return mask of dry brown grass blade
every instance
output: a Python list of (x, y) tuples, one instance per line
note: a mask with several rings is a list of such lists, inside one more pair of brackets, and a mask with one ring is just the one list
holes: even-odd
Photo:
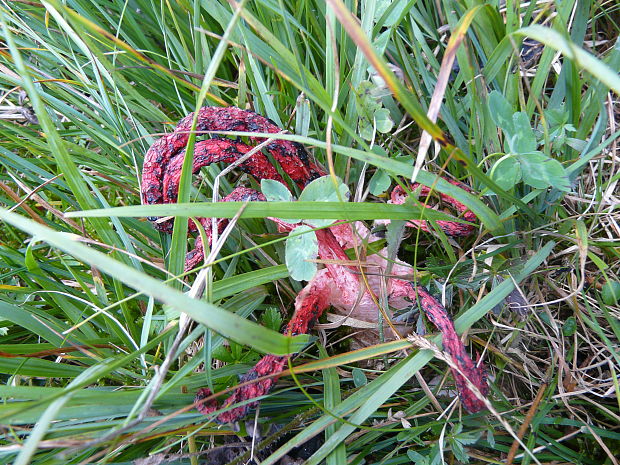
[[(67, 217), (64, 213), (57, 209), (36, 193), (40, 188), (42, 186), (38, 186), (34, 189), (31, 189), (16, 176), (12, 176), (13, 181), (23, 190), (27, 193), (27, 197), (21, 201), (31, 198), (37, 202), (53, 215), (84, 235), (86, 237), (86, 232), (82, 226), (70, 218)], [(52, 181), (48, 180), (43, 185)], [(21, 206), (25, 208), (25, 204)]]
[[(468, 29), (476, 15), (483, 5), (479, 5), (470, 10), (461, 20), (451, 37), (445, 50), (435, 88), (431, 100), (427, 114), (428, 118), (434, 123), (436, 122), (453, 67), (457, 51), (464, 39)], [(426, 156), (428, 150), (432, 141), (432, 137), (427, 131), (423, 131), (421, 138), (412, 176), (411, 181), (414, 182)]]
[[(540, 403), (543, 397), (545, 391), (547, 387), (547, 383), (543, 383), (539, 388), (538, 392), (526, 416), (517, 433), (517, 437), (522, 440), (524, 436), (527, 429), (532, 421)], [(506, 465), (511, 465), (515, 457), (519, 447), (519, 443), (516, 439), (512, 445), (509, 451), (506, 461)]]
[(33, 209), (27, 205), (23, 203), (23, 201), (18, 194), (13, 191), (9, 186), (2, 182), (0, 182), (0, 190), (4, 191), (8, 196), (18, 204), (19, 204), (22, 209), (35, 221), (41, 224), (46, 225), (45, 221)]

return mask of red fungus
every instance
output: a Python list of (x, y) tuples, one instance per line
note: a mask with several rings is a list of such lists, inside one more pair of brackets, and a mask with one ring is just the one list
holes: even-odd
[[(335, 263), (349, 260), (344, 250), (353, 246), (357, 236), (372, 242), (377, 239), (361, 221), (354, 224), (340, 224), (327, 229), (317, 230), (320, 258), (333, 260), (317, 273), (296, 298), (294, 313), (284, 332), (288, 334), (300, 334), (308, 332), (327, 307), (333, 307), (344, 313), (372, 321), (378, 317), (375, 295), (379, 293), (380, 279), (387, 266), (386, 251), (367, 257), (366, 266), (378, 269), (368, 277), (369, 287), (362, 283), (354, 269)], [(404, 278), (411, 271), (401, 262), (395, 262), (391, 267), (392, 277), (387, 280), (389, 306), (395, 309), (407, 308), (418, 302), (430, 320), (442, 333), (444, 350), (451, 356), (461, 372), (486, 396), (488, 388), (484, 367), (476, 365), (469, 356), (455, 331), (453, 323), (446, 310), (425, 288)], [(193, 114), (181, 120), (173, 132), (156, 141), (149, 150), (144, 161), (142, 194), (144, 204), (176, 203), (180, 175)], [(281, 130), (269, 120), (255, 113), (235, 108), (204, 107), (199, 111), (197, 131), (225, 131), (277, 133)], [(277, 381), (277, 375), (236, 388), (221, 407), (216, 401), (203, 402), (212, 393), (207, 389), (200, 389), (195, 397), (199, 411), (208, 415), (224, 407), (233, 407), (217, 415), (218, 422), (233, 422), (243, 417), (254, 403), (234, 407), (238, 403), (254, 399), (266, 394)], [(325, 172), (311, 161), (303, 146), (294, 142), (277, 140), (266, 145), (266, 149), (279, 164), (282, 170), (301, 188)], [(235, 163), (252, 148), (239, 141), (220, 137), (195, 143), (193, 173), (212, 163)], [(239, 168), (259, 180), (266, 178), (283, 181), (275, 166), (259, 151), (239, 164)], [(287, 365), (288, 356), (266, 355), (240, 380), (244, 382), (281, 373)], [(452, 370), (461, 400), (470, 413), (484, 409), (484, 404), (469, 388), (462, 374)], [(237, 187), (221, 201), (266, 201), (261, 193), (245, 187)], [(437, 225), (448, 234), (454, 236), (465, 236), (473, 232), (473, 226), (453, 221), (437, 221)], [(441, 194), (442, 201), (453, 206), (464, 221), (473, 222), (477, 218), (466, 206), (445, 194)], [(195, 249), (187, 253), (186, 270), (193, 269), (203, 258), (202, 244), (198, 239)], [(407, 194), (398, 186), (392, 193), (390, 203), (403, 203)], [(410, 220), (407, 225), (429, 231), (429, 224), (423, 220)], [(154, 224), (158, 230), (172, 232), (172, 220)], [(411, 187), (423, 196), (429, 195), (430, 188), (416, 184)], [(211, 241), (211, 220), (201, 217), (201, 221)], [(282, 231), (291, 230), (292, 226), (274, 219)], [(258, 143), (263, 140), (259, 137), (249, 136), (251, 142)], [(448, 181), (468, 191), (468, 187), (454, 181)], [(224, 228), (227, 220), (219, 220), (218, 228)]]

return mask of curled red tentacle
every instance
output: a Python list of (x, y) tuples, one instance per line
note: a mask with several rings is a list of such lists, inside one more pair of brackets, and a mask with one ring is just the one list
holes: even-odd
[[(231, 164), (237, 161), (253, 148), (238, 141), (227, 139), (210, 139), (196, 143), (194, 152), (193, 173), (197, 173), (202, 168), (220, 162)], [(162, 188), (163, 196), (163, 203), (173, 203), (177, 201), (179, 183), (182, 166), (186, 153), (182, 151), (170, 160), (165, 169)], [(239, 164), (239, 169), (254, 176), (260, 172), (260, 179), (266, 178), (283, 182), (282, 178), (266, 156), (259, 151)]]
[[(464, 237), (473, 233), (476, 227), (472, 225), (460, 223), (453, 221), (446, 221), (440, 220), (435, 223), (446, 233), (451, 236)], [(440, 192), (440, 196), (443, 202), (453, 207), (461, 218), (469, 222), (475, 222), (477, 218), (474, 213), (463, 204), (454, 198)], [(396, 186), (391, 195), (391, 203), (398, 204), (404, 203), (408, 195), (402, 187)], [(430, 227), (426, 220), (411, 220), (406, 224), (411, 227), (417, 227), (429, 233)], [(429, 187), (414, 183), (410, 188), (419, 192), (420, 197), (427, 197), (431, 191)], [(448, 182), (465, 190), (471, 192), (469, 187), (457, 181), (452, 180), (448, 180)], [(424, 205), (428, 208), (432, 208), (432, 205)]]
[[(253, 189), (242, 187), (238, 187), (220, 201), (227, 202), (236, 201), (240, 202), (251, 201), (267, 201), (263, 194)], [(195, 268), (201, 261), (204, 257), (204, 247), (201, 239), (197, 238), (195, 242), (194, 249), (188, 252), (186, 256), (185, 271), (189, 271)], [(198, 218), (205, 231), (209, 245), (212, 239), (212, 224), (210, 218)], [(228, 219), (219, 219), (217, 223), (218, 229), (218, 234), (222, 233), (229, 221)], [(196, 226), (192, 223), (194, 227)]]
[[(198, 409), (201, 413), (210, 414), (222, 408), (260, 397), (268, 393), (278, 380), (278, 375), (286, 368), (289, 356), (282, 356), (266, 355), (245, 375), (241, 377), (240, 382), (243, 383), (257, 379), (267, 375), (273, 375), (265, 379), (261, 379), (247, 385), (236, 388), (221, 406), (213, 400), (203, 404), (201, 400), (211, 395), (211, 391), (207, 389), (200, 389), (197, 393), (194, 401), (198, 403)], [(327, 274), (324, 278), (313, 279), (309, 285), (304, 288), (296, 298), (295, 313), (283, 333), (294, 335), (307, 333), (323, 312), (329, 305), (329, 278)], [(218, 415), (215, 419), (222, 424), (236, 421), (246, 415), (249, 409), (255, 406), (257, 402), (252, 402), (238, 407), (232, 408)]]
[[(142, 181), (143, 204), (173, 203), (177, 201), (180, 177), (193, 116), (192, 113), (181, 120), (172, 133), (162, 137), (153, 144), (145, 156)], [(275, 124), (266, 118), (255, 113), (236, 108), (205, 107), (199, 110), (196, 131), (224, 131), (277, 133), (282, 131)], [(266, 149), (280, 164), (283, 170), (293, 181), (302, 186), (323, 174), (322, 170), (310, 161), (307, 153), (301, 144), (289, 141), (277, 140), (268, 144)], [(194, 174), (202, 168), (215, 163), (235, 163), (254, 148), (237, 140), (220, 137), (201, 141), (195, 144), (192, 170)], [(277, 169), (262, 151), (258, 151), (239, 164), (239, 169), (248, 173), (258, 180), (271, 179), (284, 182)], [(255, 191), (237, 188), (221, 201), (251, 201), (266, 200), (263, 196)], [(195, 268), (204, 257), (202, 241), (197, 240), (194, 249), (187, 254), (185, 271)], [(157, 229), (171, 234), (173, 227), (173, 220), (153, 223)], [(210, 243), (212, 235), (210, 219), (199, 218)], [(218, 220), (218, 229), (220, 232), (227, 226), (228, 220)], [(255, 143), (262, 142), (262, 138), (251, 136), (250, 140)], [(196, 231), (196, 225), (190, 220), (189, 231)], [(158, 218), (149, 218), (152, 222)]]
[[(148, 204), (166, 203), (164, 199), (164, 177), (172, 159), (185, 151), (193, 118), (193, 112), (181, 120), (172, 133), (162, 137), (153, 144), (145, 156), (142, 183), (143, 203)], [(268, 119), (253, 112), (231, 107), (224, 108), (216, 107), (203, 107), (198, 112), (196, 131), (223, 131), (275, 133), (281, 132), (281, 129)], [(322, 170), (310, 161), (308, 154), (300, 143), (281, 140), (277, 140), (268, 144), (266, 149), (278, 162), (290, 178), (299, 185), (303, 186), (322, 174)], [(197, 149), (207, 151), (212, 160), (231, 162), (239, 158), (239, 153), (247, 153), (248, 146), (240, 142), (221, 139), (224, 147), (218, 147), (216, 142), (208, 141), (196, 144)], [(260, 162), (261, 155), (256, 154), (256, 164), (252, 175), (256, 177), (266, 177), (268, 168), (265, 163)], [(262, 142), (262, 138), (253, 136), (249, 138), (255, 143)], [(170, 228), (163, 223), (155, 227), (164, 231)]]
[(477, 366), (466, 352), (462, 343), (455, 330), (454, 325), (444, 306), (436, 299), (422, 286), (416, 286), (412, 283), (409, 283), (413, 291), (417, 296), (421, 307), (429, 319), (442, 333), (444, 350), (450, 355), (461, 372), (451, 369), (461, 400), (468, 411), (474, 413), (484, 409), (485, 405), (471, 390), (460, 372), (464, 374), (475, 387), (486, 397), (489, 390), (486, 373), (484, 366)]
[[(227, 407), (252, 399), (258, 398), (268, 393), (278, 379), (277, 375), (263, 379), (242, 386), (234, 390), (228, 399), (220, 407), (215, 399), (205, 402), (201, 401), (212, 394), (208, 388), (199, 389), (194, 400), (198, 405), (197, 409), (204, 414), (211, 414), (217, 410)], [(240, 382), (245, 383), (267, 375), (271, 375), (282, 372), (287, 364), (288, 356), (279, 356), (269, 355), (262, 358), (248, 373), (241, 377)], [(237, 420), (246, 415), (249, 409), (255, 406), (257, 401), (233, 408), (219, 414), (216, 419), (219, 423), (229, 423)]]

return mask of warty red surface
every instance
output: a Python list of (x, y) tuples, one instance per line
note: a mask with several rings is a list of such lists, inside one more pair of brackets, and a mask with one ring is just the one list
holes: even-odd
[[(353, 267), (330, 263), (320, 270), (298, 295), (295, 302), (295, 311), (284, 332), (292, 335), (307, 333), (326, 308), (331, 306), (345, 313), (375, 318), (378, 310), (375, 303), (380, 281), (370, 276), (370, 290), (360, 280)], [(461, 372), (486, 396), (489, 391), (484, 367), (476, 365), (467, 353), (446, 310), (425, 288), (406, 279), (390, 278), (387, 284), (390, 307), (401, 309), (418, 303), (430, 320), (442, 332), (444, 349), (451, 356)], [(174, 131), (155, 142), (145, 156), (142, 181), (142, 196), (144, 204), (175, 203), (177, 198), (179, 181), (193, 115), (191, 114), (181, 120)], [(204, 107), (199, 112), (196, 131), (227, 131), (277, 133), (281, 131), (273, 122), (255, 113), (237, 108)], [(279, 164), (282, 170), (301, 188), (326, 172), (312, 162), (302, 145), (294, 142), (278, 140), (267, 144), (266, 149)], [(372, 235), (363, 223), (341, 224), (317, 232), (320, 259), (349, 260), (344, 250), (359, 243), (359, 237), (366, 237), (371, 242), (380, 238)], [(239, 141), (220, 137), (196, 142), (194, 150), (193, 173), (213, 163), (235, 163), (253, 147)], [(197, 409), (205, 414), (265, 395), (277, 381), (276, 376), (236, 388), (221, 406), (214, 400), (202, 402), (212, 394), (207, 388), (200, 389), (196, 395)], [(258, 180), (269, 179), (284, 181), (266, 155), (259, 151), (240, 164), (239, 168)], [(251, 381), (267, 375), (276, 375), (284, 370), (289, 357), (266, 355), (242, 378), (241, 382)], [(460, 397), (465, 407), (471, 412), (481, 411), (485, 405), (469, 388), (463, 376), (457, 370), (452, 370)], [(265, 197), (257, 191), (239, 186), (221, 201), (265, 201)], [(437, 225), (448, 234), (454, 236), (467, 236), (475, 230), (474, 226), (452, 221), (437, 221)], [(235, 421), (246, 415), (253, 402), (232, 408), (219, 414), (217, 420), (224, 423)], [(449, 196), (441, 194), (442, 201), (452, 206), (465, 221), (474, 222), (477, 218), (466, 206)], [(186, 271), (195, 268), (202, 261), (204, 253), (201, 241), (196, 239), (196, 246), (186, 257)], [(380, 253), (367, 258), (366, 265), (378, 268), (377, 277), (386, 269), (387, 262)], [(392, 191), (390, 203), (403, 203), (408, 194), (399, 186)], [(398, 276), (410, 275), (410, 268), (401, 262), (392, 265), (391, 275)], [(428, 223), (423, 220), (411, 220), (407, 225), (430, 231)], [(172, 220), (154, 224), (160, 231), (171, 232), (173, 224)], [(410, 188), (425, 197), (431, 192), (428, 187), (415, 184)], [(211, 241), (211, 219), (201, 217), (200, 221)], [(274, 219), (282, 232), (292, 229), (290, 225)], [(220, 219), (217, 224), (221, 232), (228, 220)], [(468, 191), (468, 187), (456, 181), (448, 181)], [(262, 138), (250, 136), (251, 143), (260, 143)], [(196, 230), (191, 222), (189, 230)]]

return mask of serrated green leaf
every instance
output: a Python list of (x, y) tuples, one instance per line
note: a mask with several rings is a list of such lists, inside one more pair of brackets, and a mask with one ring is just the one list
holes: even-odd
[(469, 457), (462, 445), (458, 440), (450, 440), (450, 444), (454, 455), (457, 460), (462, 463), (469, 463)]
[(228, 348), (224, 346), (219, 346), (212, 350), (211, 357), (214, 359), (219, 360), (226, 363), (233, 363), (235, 360)]
[(282, 323), (282, 316), (277, 308), (273, 307), (269, 307), (263, 313), (261, 317), (261, 321), (263, 325), (275, 331), (279, 331)]
[[(463, 445), (468, 445), (475, 444), (479, 439), (481, 435), (479, 432), (471, 431), (466, 432), (462, 432), (462, 424), (460, 424), (461, 428), (456, 432), (451, 436), (455, 441)], [(455, 430), (456, 431), (456, 427)]]

